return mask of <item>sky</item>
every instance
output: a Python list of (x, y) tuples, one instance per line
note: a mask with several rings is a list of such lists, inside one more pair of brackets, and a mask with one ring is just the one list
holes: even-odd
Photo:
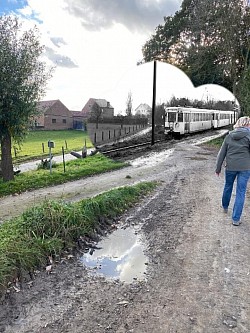
[[(49, 66), (55, 67), (53, 77), (49, 80), (47, 90), (43, 100), (52, 100), (59, 99), (68, 109), (77, 111), (81, 110), (90, 98), (105, 99), (115, 108), (115, 114), (125, 113), (127, 97), (131, 93), (133, 110), (142, 103), (152, 104), (153, 78), (153, 62), (137, 66), (138, 61), (142, 60), (142, 47), (145, 43), (154, 33), (156, 27), (164, 22), (164, 16), (170, 16), (180, 9), (181, 0), (0, 0), (0, 15), (6, 15), (13, 14), (19, 16), (23, 22), (23, 29), (33, 28), (36, 24), (40, 32), (41, 44), (45, 46), (44, 58)], [(210, 85), (194, 88), (188, 77), (181, 71), (175, 67), (168, 64), (157, 62), (156, 103), (162, 103), (173, 97), (188, 97), (204, 99), (234, 100), (233, 94), (221, 87)]]

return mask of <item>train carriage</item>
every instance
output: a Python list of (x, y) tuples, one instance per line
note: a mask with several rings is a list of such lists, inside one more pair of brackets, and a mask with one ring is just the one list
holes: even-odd
[(182, 135), (207, 130), (214, 128), (218, 128), (227, 126), (231, 124), (235, 123), (235, 111), (223, 111), (217, 110), (201, 109), (189, 107), (165, 107), (165, 133), (171, 132), (177, 135)]

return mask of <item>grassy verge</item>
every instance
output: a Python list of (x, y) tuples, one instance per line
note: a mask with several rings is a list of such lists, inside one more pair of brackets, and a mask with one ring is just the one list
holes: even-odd
[(20, 278), (24, 272), (32, 272), (33, 270), (46, 264), (49, 256), (60, 255), (64, 249), (72, 248), (76, 247), (77, 242), (80, 237), (87, 236), (97, 228), (100, 220), (114, 218), (118, 216), (135, 203), (143, 196), (156, 187), (158, 183), (150, 182), (144, 182), (134, 186), (124, 187), (112, 190), (90, 199), (85, 199), (76, 203), (67, 203), (55, 201), (47, 201), (26, 211), (19, 217), (3, 223), (0, 227), (0, 286), (4, 289), (8, 283), (16, 278)]
[(225, 137), (221, 137), (214, 139), (203, 144), (205, 146), (213, 148), (220, 149), (221, 146)]
[(19, 193), (49, 186), (61, 184), (70, 181), (76, 180), (85, 177), (121, 168), (127, 165), (124, 163), (115, 161), (104, 156), (100, 154), (96, 154), (98, 155), (90, 156), (84, 159), (78, 159), (66, 162), (66, 172), (64, 172), (63, 164), (56, 164), (52, 171), (51, 175), (49, 170), (43, 170), (43, 169), (21, 173), (15, 177), (14, 181), (4, 182), (0, 178), (0, 197), (12, 194)]

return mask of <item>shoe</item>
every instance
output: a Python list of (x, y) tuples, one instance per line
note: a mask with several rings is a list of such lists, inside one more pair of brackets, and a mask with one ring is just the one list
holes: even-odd
[(228, 208), (224, 208), (222, 207), (224, 213), (227, 214), (228, 212)]
[(234, 221), (233, 219), (232, 224), (235, 226), (239, 226), (241, 223), (241, 221)]

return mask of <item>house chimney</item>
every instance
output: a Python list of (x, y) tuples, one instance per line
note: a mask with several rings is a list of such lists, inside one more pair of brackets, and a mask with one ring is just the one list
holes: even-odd
[(110, 102), (107, 102), (107, 106), (109, 109), (110, 105)]

